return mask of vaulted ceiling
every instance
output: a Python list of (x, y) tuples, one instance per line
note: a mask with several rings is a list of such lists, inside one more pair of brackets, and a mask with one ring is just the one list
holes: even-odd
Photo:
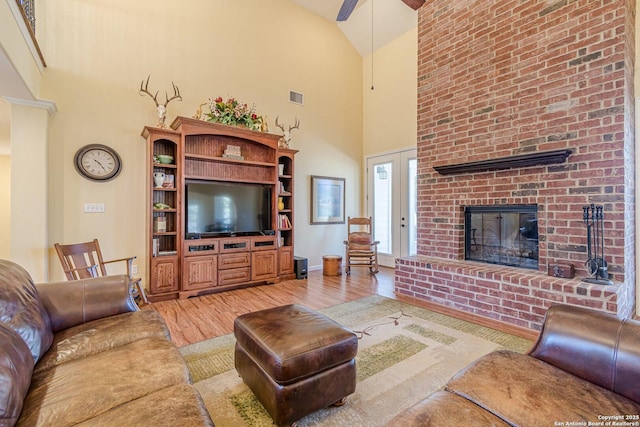
[(373, 50), (380, 48), (396, 38), (417, 26), (417, 12), (401, 0), (359, 0), (355, 9), (347, 20), (343, 22), (335, 22), (343, 0), (291, 0), (294, 2), (336, 24), (362, 56), (368, 55)]

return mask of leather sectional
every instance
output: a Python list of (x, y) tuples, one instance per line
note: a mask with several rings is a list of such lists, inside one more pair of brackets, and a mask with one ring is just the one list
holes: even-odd
[(152, 310), (139, 311), (130, 295), (128, 279), (125, 275), (75, 281), (35, 285), (27, 272), (15, 263), (0, 259), (0, 426), (127, 425), (143, 426), (147, 425), (214, 426), (198, 392), (191, 383), (189, 371), (176, 346), (170, 341), (168, 329), (159, 314)]
[(640, 426), (640, 322), (628, 319), (620, 319), (610, 314), (568, 305), (554, 305), (548, 310), (540, 336), (527, 355), (503, 350), (493, 352), (477, 360), (454, 376), (443, 389), (404, 411), (392, 420), (391, 426), (433, 426), (456, 425), (519, 426), (601, 425)]

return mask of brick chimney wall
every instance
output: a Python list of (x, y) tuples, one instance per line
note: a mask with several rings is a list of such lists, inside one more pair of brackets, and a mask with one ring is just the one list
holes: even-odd
[[(610, 276), (617, 286), (605, 292), (617, 294), (616, 308), (602, 301), (594, 304), (618, 313), (632, 311), (635, 293), (634, 244), (634, 104), (633, 91), (635, 2), (630, 0), (531, 0), (487, 0), (467, 1), (433, 0), (419, 9), (418, 47), (418, 252), (432, 268), (440, 259), (445, 265), (456, 261), (464, 271), (464, 207), (473, 205), (532, 204), (538, 205), (539, 254), (539, 276), (546, 275), (548, 263), (567, 262), (576, 265), (578, 278), (588, 277), (584, 264), (587, 257), (586, 228), (582, 218), (583, 206), (593, 203), (605, 206), (605, 248)], [(557, 149), (573, 150), (566, 163), (512, 169), (501, 171), (440, 175), (432, 167), (513, 156)], [(434, 285), (421, 275), (419, 280), (410, 279), (401, 270), (417, 260), (399, 260), (397, 291), (474, 312), (454, 295), (430, 297), (424, 288)], [(535, 303), (539, 315), (553, 301), (568, 302), (565, 297), (554, 296)], [(541, 316), (535, 316), (533, 323), (513, 322), (535, 327)], [(483, 315), (492, 312), (490, 306), (484, 306)], [(580, 285), (572, 286), (574, 295)], [(537, 311), (530, 306), (524, 312)], [(510, 311), (512, 317), (523, 317)]]

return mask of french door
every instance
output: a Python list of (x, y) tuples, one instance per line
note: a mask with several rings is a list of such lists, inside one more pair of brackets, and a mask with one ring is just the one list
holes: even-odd
[(375, 240), (379, 241), (378, 252), (380, 265), (393, 267), (395, 263), (395, 258), (415, 255), (417, 251), (416, 202), (417, 188), (417, 162), (416, 149), (410, 149), (367, 158), (367, 212), (373, 219)]

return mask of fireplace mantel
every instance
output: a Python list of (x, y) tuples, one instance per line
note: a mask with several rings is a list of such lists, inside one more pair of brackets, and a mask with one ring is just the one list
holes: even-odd
[(438, 166), (434, 166), (435, 170), (442, 175), (458, 174), (499, 170), (522, 167), (536, 166), (563, 163), (573, 151), (569, 149), (559, 149), (561, 150), (544, 151), (504, 157), (494, 159)]

